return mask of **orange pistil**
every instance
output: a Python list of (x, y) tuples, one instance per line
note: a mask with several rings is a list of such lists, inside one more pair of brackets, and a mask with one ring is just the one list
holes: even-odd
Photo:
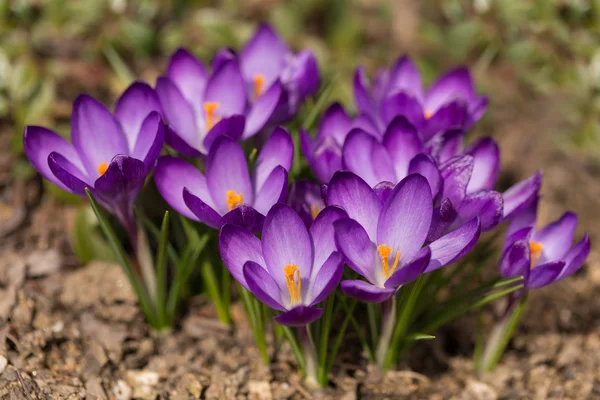
[(206, 125), (206, 129), (209, 130), (218, 122), (219, 122), (220, 118), (216, 117), (215, 113), (220, 104), (219, 102), (205, 102), (204, 105), (205, 117)]
[(384, 276), (387, 279), (392, 275), (396, 268), (399, 262), (400, 252), (396, 250), (395, 258), (394, 262), (390, 270), (389, 265), (389, 257), (393, 249), (385, 244), (382, 244), (377, 247), (377, 251), (382, 259), (382, 265)]
[(424, 113), (424, 118), (427, 120), (431, 118), (433, 114), (434, 113), (428, 110), (425, 110)]
[(286, 283), (290, 296), (290, 300), (291, 304), (295, 304), (300, 300), (301, 290), (301, 281), (300, 272), (298, 268), (295, 264), (288, 264), (284, 267), (284, 271)]
[(103, 162), (98, 165), (97, 170), (99, 174), (100, 175), (102, 176), (108, 169), (108, 164), (104, 162)]
[(260, 74), (256, 74), (253, 76), (254, 92), (254, 97), (255, 99), (259, 97), (262, 93), (264, 89), (265, 78), (264, 75)]
[(320, 211), (318, 207), (314, 205), (310, 205), (311, 214), (313, 221), (317, 217)]
[(529, 243), (531, 256), (530, 257), (530, 267), (533, 268), (536, 266), (542, 254), (543, 246), (541, 243), (534, 241), (530, 241)]
[(234, 190), (230, 190), (226, 192), (226, 200), (228, 208), (229, 212), (230, 211), (243, 204), (243, 195), (242, 193), (236, 194)]

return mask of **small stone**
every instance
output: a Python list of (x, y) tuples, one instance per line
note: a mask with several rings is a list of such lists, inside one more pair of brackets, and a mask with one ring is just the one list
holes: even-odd
[(4, 371), (8, 363), (6, 356), (0, 355), (0, 373), (1, 375)]
[(31, 253), (27, 258), (26, 263), (28, 266), (28, 276), (35, 277), (45, 276), (57, 271), (60, 269), (63, 263), (63, 258), (57, 249), (52, 248), (45, 250), (37, 250)]
[(130, 400), (132, 396), (132, 390), (130, 386), (125, 382), (122, 380), (118, 380), (114, 386), (113, 385), (112, 391), (114, 395), (116, 400)]
[(490, 386), (482, 382), (474, 380), (469, 380), (466, 385), (466, 387), (462, 394), (460, 398), (463, 400), (497, 400), (498, 396), (495, 390)]
[(143, 370), (131, 370), (126, 372), (126, 380), (133, 390), (133, 397), (150, 400), (156, 397), (155, 387), (159, 384), (159, 374), (153, 371)]
[(265, 381), (249, 381), (248, 383), (249, 399), (266, 400), (272, 400), (272, 396), (271, 389), (269, 382)]
[(86, 395), (86, 399), (95, 400), (106, 400), (107, 398), (105, 393), (100, 382), (100, 378), (92, 378), (85, 382)]

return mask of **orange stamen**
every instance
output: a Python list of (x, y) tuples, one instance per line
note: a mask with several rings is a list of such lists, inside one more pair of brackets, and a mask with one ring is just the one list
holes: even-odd
[(102, 176), (108, 169), (108, 164), (104, 162), (103, 162), (99, 164), (97, 168), (98, 173)]
[(300, 272), (298, 268), (295, 264), (288, 264), (284, 267), (284, 271), (286, 283), (290, 296), (290, 300), (291, 304), (295, 304), (300, 300), (301, 290), (301, 281)]
[(236, 194), (234, 190), (230, 190), (226, 192), (226, 200), (228, 208), (229, 212), (230, 211), (239, 206), (243, 204), (243, 195), (242, 193)]
[(530, 255), (531, 253), (530, 261), (530, 267), (533, 268), (536, 266), (542, 254), (543, 246), (541, 243), (533, 241), (529, 241), (530, 249)]
[(382, 265), (384, 276), (385, 278), (389, 278), (393, 273), (398, 265), (399, 262), (400, 252), (396, 250), (395, 258), (394, 262), (390, 270), (389, 265), (389, 257), (393, 249), (385, 244), (380, 244), (377, 248), (378, 253), (382, 259)]
[(206, 102), (205, 101), (204, 106), (206, 125), (206, 129), (209, 130), (218, 122), (219, 122), (220, 118), (215, 116), (215, 113), (220, 104), (219, 102)]
[(426, 120), (431, 118), (433, 114), (434, 113), (428, 110), (425, 110), (424, 113), (424, 117)]
[(314, 205), (310, 205), (310, 208), (313, 221), (318, 215), (320, 211), (318, 207)]
[(265, 79), (264, 75), (260, 74), (256, 74), (253, 76), (254, 90), (254, 98), (258, 98), (262, 93), (264, 88)]

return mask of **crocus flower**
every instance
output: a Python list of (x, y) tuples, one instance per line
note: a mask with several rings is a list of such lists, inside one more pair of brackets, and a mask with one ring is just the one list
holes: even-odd
[(386, 186), (373, 189), (362, 179), (348, 171), (339, 171), (333, 177), (327, 189), (326, 204), (330, 206), (335, 205), (344, 209), (350, 217), (334, 222), (335, 236), (337, 247), (350, 267), (368, 281), (350, 280), (342, 281), (341, 287), (346, 294), (367, 302), (382, 302), (393, 296), (397, 288), (414, 280), (421, 274), (435, 270), (455, 261), (467, 253), (475, 245), (480, 233), (480, 225), (479, 218), (475, 217), (457, 229), (424, 247), (433, 217), (433, 199), (427, 179), (417, 174), (408, 175), (392, 190)]
[(146, 83), (136, 82), (127, 89), (117, 102), (114, 115), (102, 104), (88, 95), (81, 95), (74, 101), (71, 119), (71, 131), (72, 145), (52, 130), (37, 126), (26, 126), (24, 136), (24, 147), (27, 156), (37, 170), (46, 178), (65, 190), (85, 197), (85, 189), (89, 188), (98, 201), (117, 217), (135, 242), (135, 226), (133, 216), (133, 203), (148, 174), (154, 166), (162, 148), (164, 137), (164, 126), (159, 113), (155, 111), (158, 103), (155, 93)]
[(284, 312), (274, 319), (281, 325), (303, 326), (319, 318), (323, 309), (313, 307), (323, 300), (335, 289), (341, 278), (343, 267), (342, 258), (336, 250), (332, 223), (346, 216), (344, 211), (336, 207), (327, 207), (318, 216), (308, 230), (301, 219), (288, 205), (280, 203), (272, 207), (265, 219), (261, 240), (242, 227), (226, 224), (221, 229), (219, 237), (219, 247), (221, 255), (226, 266), (236, 280), (269, 307)]
[(184, 49), (179, 49), (171, 56), (166, 75), (157, 80), (156, 88), (164, 114), (170, 126), (167, 136), (167, 143), (181, 153), (190, 156), (206, 154), (215, 138), (222, 135), (227, 135), (235, 139), (250, 137), (262, 129), (272, 116), (281, 96), (281, 86), (278, 80), (269, 81), (262, 86), (260, 95), (250, 105), (246, 93), (246, 85), (237, 59), (232, 58), (219, 61), (210, 76), (201, 62), (195, 57)]
[(316, 183), (306, 180), (300, 180), (293, 183), (289, 194), (287, 203), (297, 212), (305, 223), (308, 228), (318, 215), (325, 207), (321, 192), (321, 187)]
[(377, 75), (372, 87), (369, 87), (364, 69), (360, 66), (356, 71), (354, 85), (355, 101), (360, 111), (377, 122), (379, 130), (383, 130), (388, 123), (398, 115), (403, 115), (417, 127), (424, 139), (428, 140), (440, 131), (445, 131), (451, 128), (460, 128), (467, 129), (482, 116), (487, 106), (488, 98), (477, 95), (469, 71), (465, 68), (459, 68), (448, 72), (441, 77), (426, 91), (423, 88), (420, 75), (415, 65), (407, 56), (400, 58), (390, 70), (380, 71)]
[(285, 200), (287, 193), (287, 173), (293, 161), (293, 143), (289, 134), (282, 128), (277, 128), (264, 145), (257, 159), (254, 173), (250, 175), (246, 158), (242, 149), (235, 141), (226, 136), (219, 136), (212, 145), (207, 157), (205, 175), (190, 163), (167, 155), (159, 159), (154, 175), (157, 188), (168, 204), (181, 214), (189, 218), (203, 223), (216, 229), (227, 223), (234, 223), (242, 225), (253, 231), (259, 231), (264, 220), (264, 216), (275, 203)]
[(283, 88), (283, 95), (277, 109), (270, 122), (274, 124), (281, 123), (290, 118), (297, 112), (298, 108), (305, 98), (313, 94), (318, 90), (320, 83), (318, 67), (314, 54), (308, 50), (302, 50), (298, 54), (294, 54), (286, 42), (267, 24), (262, 24), (241, 51), (239, 57), (241, 70), (246, 86), (249, 99), (253, 102), (258, 101), (268, 87), (280, 80)]
[(342, 149), (347, 136), (353, 128), (359, 128), (364, 132), (378, 136), (377, 129), (367, 117), (363, 116), (353, 119), (348, 115), (340, 104), (334, 103), (324, 112), (317, 130), (317, 135), (313, 140), (304, 129), (300, 129), (301, 139), (301, 148), (310, 166), (318, 180), (322, 183), (328, 183), (334, 173), (342, 168)]
[(577, 226), (577, 216), (571, 212), (564, 213), (562, 217), (540, 229), (536, 228), (536, 218), (538, 202), (537, 197), (530, 205), (515, 215), (509, 226), (503, 252), (500, 267), (501, 274), (506, 278), (523, 276), (524, 290), (518, 293), (522, 295), (525, 290), (542, 287), (553, 283), (573, 274), (582, 266), (590, 251), (590, 241), (587, 232), (579, 242), (573, 245), (574, 234)]

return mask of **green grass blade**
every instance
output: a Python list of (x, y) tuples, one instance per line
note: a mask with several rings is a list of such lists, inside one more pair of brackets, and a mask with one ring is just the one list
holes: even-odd
[(156, 296), (157, 302), (156, 306), (158, 311), (157, 316), (159, 325), (163, 325), (165, 322), (166, 314), (167, 270), (166, 266), (167, 262), (167, 250), (169, 227), (169, 212), (166, 211), (163, 218), (159, 237), (157, 254), (156, 259), (156, 269), (157, 281)]

